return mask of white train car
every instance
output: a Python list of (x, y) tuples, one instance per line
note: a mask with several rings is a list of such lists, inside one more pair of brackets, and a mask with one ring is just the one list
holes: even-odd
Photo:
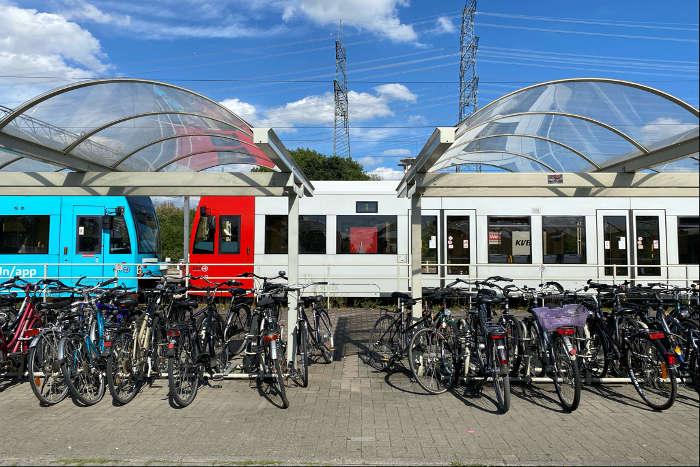
[[(603, 281), (620, 281), (632, 279), (642, 282), (670, 281), (682, 285), (697, 280), (700, 242), (698, 204), (682, 198), (583, 198), (531, 198), (427, 197), (422, 199), (423, 237), (423, 281), (425, 286), (436, 286), (456, 278), (479, 279), (494, 275), (513, 277), (519, 283), (535, 286), (543, 281), (556, 280), (568, 287), (576, 287), (591, 278)], [(314, 196), (300, 200), (300, 281), (329, 281), (328, 292), (338, 296), (387, 296), (393, 291), (410, 291), (410, 201), (396, 196), (396, 181), (314, 181)], [(271, 274), (287, 266), (287, 199), (258, 197), (254, 202), (254, 229), (240, 228), (241, 235), (252, 235), (247, 248), (257, 274)], [(229, 215), (236, 213), (236, 202), (226, 203)]]

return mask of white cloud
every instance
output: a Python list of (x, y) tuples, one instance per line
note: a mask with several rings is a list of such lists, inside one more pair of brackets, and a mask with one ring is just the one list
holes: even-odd
[(372, 156), (364, 156), (357, 160), (365, 167), (365, 168), (376, 165), (381, 162), (382, 159), (378, 157)]
[(369, 172), (369, 174), (380, 178), (383, 180), (399, 180), (404, 176), (402, 171), (387, 167), (378, 167)]
[(380, 96), (385, 96), (391, 99), (410, 102), (414, 102), (417, 100), (417, 96), (410, 91), (406, 86), (398, 83), (391, 83), (378, 86), (375, 89)]
[(408, 149), (401, 148), (398, 148), (394, 149), (390, 149), (383, 151), (383, 155), (392, 156), (410, 156), (412, 153), (412, 151)]
[(643, 141), (648, 144), (648, 142), (657, 142), (677, 136), (697, 127), (697, 124), (683, 123), (678, 119), (670, 117), (660, 117), (642, 127)]
[(49, 76), (54, 79), (16, 79), (11, 82), (0, 82), (0, 104), (12, 106), (39, 93), (74, 80), (102, 73), (109, 69), (101, 44), (92, 34), (75, 23), (58, 14), (40, 12), (34, 9), (27, 9), (14, 6), (0, 0), (0, 67), (4, 74), (31, 77)]
[(253, 124), (258, 120), (257, 113), (257, 108), (252, 104), (242, 101), (237, 98), (229, 98), (231, 99), (226, 99), (220, 102), (220, 104), (232, 111), (232, 112), (246, 120), (249, 123)]
[(449, 17), (442, 16), (437, 19), (437, 25), (434, 32), (439, 33), (454, 33), (456, 30), (456, 28), (452, 21)]
[(290, 0), (284, 5), (283, 19), (288, 21), (296, 15), (301, 14), (315, 22), (322, 25), (337, 24), (340, 19), (345, 24), (376, 33), (397, 42), (416, 42), (417, 34), (411, 25), (403, 24), (398, 16), (398, 7), (405, 7), (409, 5), (408, 0)]

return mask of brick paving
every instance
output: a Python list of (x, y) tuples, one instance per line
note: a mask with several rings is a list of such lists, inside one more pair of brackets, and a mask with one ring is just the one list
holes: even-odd
[(227, 464), (234, 465), (291, 463), (342, 464), (594, 464), (699, 464), (699, 404), (697, 394), (683, 388), (673, 409), (659, 414), (645, 408), (631, 385), (614, 385), (584, 390), (580, 407), (573, 415), (560, 412), (552, 385), (543, 384), (531, 389), (514, 386), (511, 410), (506, 415), (497, 415), (490, 388), (479, 398), (448, 394), (437, 396), (426, 395), (400, 371), (389, 375), (370, 370), (358, 357), (367, 326), (378, 312), (364, 310), (335, 311), (337, 349), (334, 363), (312, 365), (310, 388), (289, 388), (290, 409), (280, 410), (261, 397), (249, 382), (227, 380), (214, 383), (215, 387), (203, 387), (192, 405), (184, 410), (171, 409), (166, 401), (167, 383), (164, 379), (144, 391), (127, 407), (113, 407), (107, 398), (92, 408), (78, 408), (69, 400), (48, 409), (39, 406), (27, 383), (0, 388), (0, 413), (3, 419), (0, 461), (6, 464), (49, 463), (74, 464), (105, 464), (117, 462), (131, 464)]

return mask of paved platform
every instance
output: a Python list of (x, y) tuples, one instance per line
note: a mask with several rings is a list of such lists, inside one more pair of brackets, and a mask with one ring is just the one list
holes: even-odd
[(203, 387), (192, 406), (179, 411), (168, 407), (166, 379), (145, 390), (127, 407), (113, 407), (107, 398), (92, 408), (77, 407), (69, 400), (48, 409), (39, 406), (28, 384), (0, 386), (0, 413), (3, 421), (0, 462), (7, 464), (49, 463), (72, 464), (213, 464), (243, 465), (300, 463), (307, 464), (517, 464), (677, 464), (698, 465), (699, 405), (697, 393), (683, 388), (674, 408), (661, 414), (647, 409), (630, 385), (611, 385), (584, 390), (579, 410), (569, 415), (560, 411), (552, 385), (543, 384), (532, 388), (513, 387), (512, 409), (506, 415), (496, 415), (492, 389), (487, 389), (483, 398), (472, 398), (449, 394), (438, 396), (425, 395), (404, 373), (381, 374), (364, 365), (358, 357), (366, 329), (376, 311), (350, 310), (336, 313), (337, 360), (328, 365), (312, 365), (310, 388), (289, 388), (290, 409), (280, 410), (269, 403), (246, 381), (220, 381), (217, 387)]

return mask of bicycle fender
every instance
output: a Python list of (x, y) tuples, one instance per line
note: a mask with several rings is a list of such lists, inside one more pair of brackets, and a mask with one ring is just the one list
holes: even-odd
[(59, 342), (58, 349), (58, 360), (59, 364), (62, 364), (65, 360), (65, 343), (66, 343), (68, 339), (67, 337), (63, 337)]

